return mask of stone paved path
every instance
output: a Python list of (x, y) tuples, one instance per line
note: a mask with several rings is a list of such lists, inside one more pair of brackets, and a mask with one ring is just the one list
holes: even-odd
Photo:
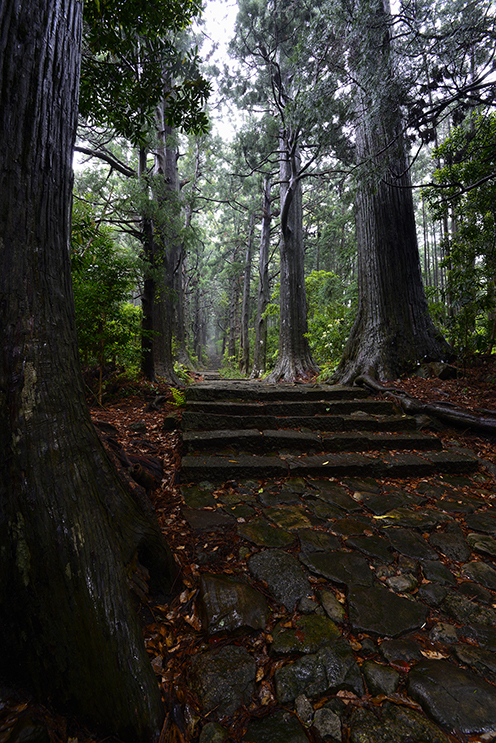
[[(416, 434), (414, 422), (375, 401), (356, 397), (356, 391), (307, 386), (268, 385), (208, 382), (190, 387), (183, 416), (185, 453), (182, 471), (183, 516), (198, 536), (198, 563), (202, 572), (196, 600), (206, 640), (204, 650), (192, 658), (188, 674), (189, 685), (205, 714), (200, 743), (229, 740), (231, 725), (252, 715), (243, 741), (257, 743), (328, 741), (335, 743), (446, 743), (450, 741), (496, 741), (496, 508), (496, 485), (468, 452), (439, 451), (439, 440)], [(225, 533), (247, 569), (230, 575), (216, 571), (216, 554), (202, 551), (202, 544), (209, 533)]]

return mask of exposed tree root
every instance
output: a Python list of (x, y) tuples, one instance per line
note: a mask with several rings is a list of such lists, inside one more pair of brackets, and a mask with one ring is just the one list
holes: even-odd
[(487, 417), (478, 416), (468, 412), (450, 403), (439, 402), (434, 404), (421, 402), (404, 391), (394, 387), (386, 387), (368, 374), (362, 374), (355, 379), (355, 384), (392, 397), (404, 413), (411, 415), (425, 415), (434, 418), (447, 425), (490, 435), (496, 435), (496, 411), (490, 411)]

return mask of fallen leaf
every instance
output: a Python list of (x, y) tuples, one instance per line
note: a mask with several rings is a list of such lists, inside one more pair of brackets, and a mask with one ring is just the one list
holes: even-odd
[(262, 681), (260, 688), (259, 695), (260, 701), (262, 705), (266, 705), (273, 701), (274, 697), (272, 691), (271, 684), (267, 681)]
[(449, 654), (436, 651), (432, 650), (421, 650), (422, 655), (430, 659), (440, 659), (449, 658)]

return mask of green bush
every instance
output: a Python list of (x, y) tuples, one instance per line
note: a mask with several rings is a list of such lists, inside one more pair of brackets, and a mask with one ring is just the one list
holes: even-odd
[(308, 338), (315, 361), (322, 367), (331, 368), (337, 365), (350, 332), (356, 309), (354, 286), (346, 286), (341, 278), (332, 272), (320, 270), (312, 272), (306, 279), (308, 327)]
[(110, 362), (130, 368), (139, 366), (141, 315), (141, 309), (128, 302), (135, 283), (136, 258), (118, 248), (109, 229), (97, 224), (90, 209), (79, 204), (74, 209), (71, 243), (71, 264), (79, 348), (83, 364), (87, 366), (98, 365), (101, 377), (104, 365)]

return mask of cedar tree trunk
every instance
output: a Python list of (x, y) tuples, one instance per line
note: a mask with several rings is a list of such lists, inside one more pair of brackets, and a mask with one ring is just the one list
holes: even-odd
[(252, 253), (254, 225), (254, 214), (252, 213), (250, 217), (249, 233), (245, 260), (241, 316), (240, 331), (240, 363), (239, 367), (242, 374), (247, 375), (249, 371), (249, 366), (250, 362), (249, 358), (250, 354), (249, 345), (249, 323), (250, 301), (251, 270), (252, 266)]
[[(372, 18), (364, 45), (369, 44), (365, 51), (367, 56), (360, 58), (365, 71), (371, 64), (381, 78), (374, 93), (360, 95), (356, 149), (358, 161), (365, 164), (358, 185), (356, 203), (358, 300), (357, 315), (341, 361), (331, 381), (349, 384), (360, 374), (367, 373), (382, 379), (395, 379), (420, 362), (446, 359), (452, 352), (430, 318), (422, 281), (409, 168), (405, 148), (400, 109), (394, 95), (387, 10), (383, 0), (375, 0), (371, 5)], [(374, 96), (382, 96), (381, 105)]]
[[(158, 143), (154, 153), (155, 158), (154, 171), (154, 197), (159, 206), (160, 216), (155, 228), (157, 247), (157, 262), (160, 267), (161, 279), (156, 298), (156, 321), (155, 330), (157, 334), (154, 343), (154, 361), (155, 373), (175, 385), (182, 385), (175, 373), (172, 347), (174, 316), (174, 304), (177, 300), (176, 291), (176, 276), (181, 260), (182, 244), (179, 221), (179, 185), (177, 167), (177, 150), (174, 144), (174, 130), (165, 123), (165, 97), (156, 109), (156, 124)], [(171, 88), (166, 85), (166, 93)]]
[(259, 378), (265, 373), (266, 361), (267, 329), (267, 319), (264, 314), (270, 300), (269, 271), (268, 273), (270, 238), (271, 208), (271, 201), (270, 197), (271, 183), (270, 176), (266, 176), (264, 182), (263, 209), (259, 264), (259, 281), (258, 290), (257, 313), (255, 332), (254, 357), (251, 378)]
[(299, 157), (295, 146), (290, 147), (283, 133), (280, 138), (281, 222), (280, 263), (280, 305), (279, 350), (278, 358), (275, 368), (268, 378), (269, 382), (287, 381), (291, 382), (298, 378), (312, 376), (317, 372), (318, 368), (313, 360), (306, 335), (308, 331), (304, 265), (302, 189), (301, 182), (298, 178), (299, 166)]
[(0, 358), (0, 618), (0, 663), (3, 674), (28, 683), (39, 695), (82, 715), (123, 739), (135, 742), (156, 739), (164, 715), (156, 680), (148, 660), (126, 582), (126, 568), (137, 555), (150, 568), (157, 587), (168, 592), (178, 571), (157, 527), (123, 488), (92, 426), (85, 401), (77, 351), (69, 257), (69, 236), (72, 180), (72, 152), (76, 127), (80, 56), (82, 4), (76, 0), (19, 1), (0, 3), (0, 312), (2, 319), (2, 352)]

